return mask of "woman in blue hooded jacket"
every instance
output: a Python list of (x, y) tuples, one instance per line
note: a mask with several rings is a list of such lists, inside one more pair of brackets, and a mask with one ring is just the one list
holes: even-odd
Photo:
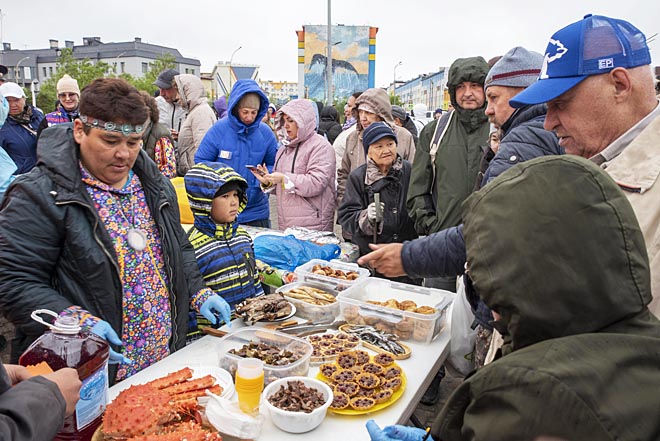
[(238, 80), (232, 89), (229, 100), (227, 117), (216, 122), (203, 139), (194, 157), (194, 162), (222, 162), (230, 166), (248, 182), (247, 194), (248, 204), (243, 212), (239, 214), (237, 221), (241, 224), (270, 228), (268, 196), (261, 190), (259, 182), (246, 166), (251, 165), (264, 165), (272, 172), (277, 148), (277, 141), (270, 127), (261, 121), (268, 109), (268, 99), (255, 80)]

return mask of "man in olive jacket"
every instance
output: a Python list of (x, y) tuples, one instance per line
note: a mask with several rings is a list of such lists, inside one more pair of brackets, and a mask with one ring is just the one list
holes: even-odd
[(660, 323), (647, 308), (651, 300), (649, 263), (643, 236), (630, 203), (614, 181), (593, 163), (582, 158), (565, 156), (540, 158), (516, 166), (466, 201), (464, 213), (469, 276), (482, 299), (496, 314), (495, 326), (505, 335), (502, 357), (468, 377), (453, 394), (437, 418), (433, 433), (443, 440), (531, 440), (541, 437), (575, 440), (656, 440), (660, 438), (660, 368)]
[[(486, 104), (483, 88), (488, 69), (486, 62), (481, 56), (456, 60), (450, 67), (448, 77), (448, 87), (451, 100), (455, 110), (448, 113), (439, 120), (435, 120), (425, 126), (420, 135), (413, 165), (407, 203), (409, 214), (414, 221), (418, 234), (426, 235), (461, 224), (460, 209), (462, 202), (472, 193), (479, 169), (482, 154), (481, 146), (486, 144), (489, 134), (488, 118), (485, 114)], [(426, 280), (425, 285), (455, 291), (456, 277)]]
[[(464, 223), (469, 275), (476, 290), (484, 301), (496, 314), (495, 326), (505, 337), (505, 343), (497, 360), (470, 374), (454, 392), (438, 415), (432, 430), (433, 438), (441, 441), (578, 440), (652, 441), (660, 439), (660, 368), (660, 321), (647, 309), (651, 299), (651, 281), (644, 237), (631, 206), (623, 192), (603, 170), (588, 160), (573, 156), (549, 156), (528, 161), (515, 166), (468, 199), (464, 206)], [(418, 428), (391, 426), (381, 429), (372, 422), (366, 425), (373, 441), (400, 439), (421, 441), (426, 433)]]

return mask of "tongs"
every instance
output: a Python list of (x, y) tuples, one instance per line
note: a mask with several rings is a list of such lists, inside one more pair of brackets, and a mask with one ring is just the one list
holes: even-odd
[(301, 337), (314, 334), (323, 332), (327, 330), (333, 329), (337, 329), (341, 326), (347, 323), (345, 320), (335, 320), (331, 322), (317, 323), (308, 322), (297, 325), (282, 328), (277, 330), (284, 333), (289, 334), (294, 334)]

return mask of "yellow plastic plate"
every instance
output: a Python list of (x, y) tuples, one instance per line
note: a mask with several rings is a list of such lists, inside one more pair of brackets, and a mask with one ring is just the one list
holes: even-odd
[[(394, 392), (391, 398), (386, 402), (378, 404), (371, 408), (366, 410), (357, 410), (349, 408), (338, 410), (328, 408), (328, 411), (341, 415), (361, 415), (378, 411), (391, 405), (401, 397), (406, 387), (407, 381), (405, 373), (402, 368), (401, 380), (402, 378), (402, 384), (400, 388)], [(328, 384), (331, 384), (329, 380), (319, 371), (316, 378)], [(397, 363), (392, 364), (399, 367)]]

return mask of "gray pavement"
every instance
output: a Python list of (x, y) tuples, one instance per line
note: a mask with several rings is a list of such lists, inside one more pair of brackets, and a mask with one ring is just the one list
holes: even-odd
[(437, 415), (447, 401), (449, 397), (458, 386), (459, 386), (463, 379), (462, 377), (458, 377), (452, 376), (448, 369), (440, 385), (439, 393), (440, 397), (437, 403), (432, 406), (427, 406), (420, 403), (414, 412), (414, 414), (424, 426), (431, 426), (433, 423)]

